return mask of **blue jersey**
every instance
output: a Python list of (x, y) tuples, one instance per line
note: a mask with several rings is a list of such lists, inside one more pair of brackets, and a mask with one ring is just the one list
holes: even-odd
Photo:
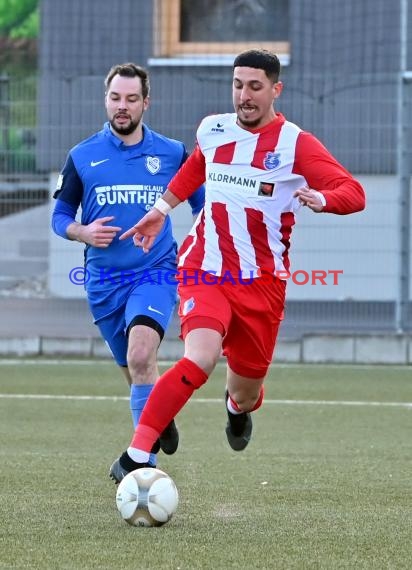
[[(112, 132), (107, 122), (102, 130), (77, 145), (70, 151), (59, 178), (54, 197), (58, 199), (52, 221), (54, 230), (67, 239), (66, 228), (73, 221), (76, 211), (81, 205), (81, 223), (87, 225), (98, 218), (115, 216), (109, 224), (122, 228), (108, 248), (98, 248), (88, 245), (85, 249), (85, 261), (89, 279), (86, 286), (89, 293), (105, 290), (130, 283), (133, 277), (154, 269), (174, 270), (176, 266), (176, 244), (172, 234), (171, 219), (167, 217), (153, 248), (147, 253), (143, 253), (142, 249), (135, 247), (131, 239), (120, 241), (117, 237), (141, 219), (165, 191), (169, 182), (187, 157), (185, 146), (180, 142), (161, 135), (143, 125), (143, 140), (135, 145), (127, 146)], [(189, 200), (194, 216), (202, 210), (204, 201), (204, 190), (202, 186)]]

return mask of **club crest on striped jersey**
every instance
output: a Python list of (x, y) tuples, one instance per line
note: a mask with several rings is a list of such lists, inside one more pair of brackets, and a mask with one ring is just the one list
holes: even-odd
[(161, 163), (159, 157), (153, 156), (147, 156), (145, 165), (147, 170), (153, 175), (160, 171)]
[(280, 162), (280, 153), (268, 152), (267, 152), (265, 157), (263, 161), (263, 164), (266, 170), (271, 170), (275, 169), (279, 166)]

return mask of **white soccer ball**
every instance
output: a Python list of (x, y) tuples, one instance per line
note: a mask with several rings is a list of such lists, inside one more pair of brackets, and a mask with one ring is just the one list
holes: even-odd
[(156, 468), (141, 468), (127, 474), (119, 484), (116, 495), (116, 504), (122, 518), (129, 524), (133, 526), (142, 526), (147, 527), (160, 526), (166, 523), (171, 519), (177, 508), (179, 499), (177, 489), (173, 480), (164, 472)]

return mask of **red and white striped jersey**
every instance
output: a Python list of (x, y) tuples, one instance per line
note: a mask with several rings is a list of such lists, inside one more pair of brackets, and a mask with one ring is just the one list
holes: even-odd
[(306, 133), (279, 114), (271, 123), (258, 130), (245, 130), (237, 125), (234, 113), (209, 116), (202, 120), (197, 132), (197, 147), (169, 185), (169, 190), (183, 200), (204, 181), (206, 185), (204, 209), (179, 250), (179, 269), (206, 271), (219, 276), (230, 274), (235, 279), (257, 277), (264, 271), (278, 274), (289, 269), (288, 253), (292, 228), (300, 204), (293, 194), (297, 189), (308, 186), (322, 192), (326, 199), (325, 212), (348, 213), (364, 208), (364, 196), (362, 188), (313, 135)]

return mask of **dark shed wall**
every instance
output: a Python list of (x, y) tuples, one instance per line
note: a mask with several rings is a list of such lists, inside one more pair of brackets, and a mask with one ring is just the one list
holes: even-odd
[(68, 149), (80, 140), (99, 129), (105, 119), (103, 80), (108, 70), (113, 64), (131, 60), (144, 64), (151, 54), (152, 36), (152, 2), (145, 0), (124, 0), (117, 2), (106, 0), (41, 0), (40, 71), (38, 105), (38, 143), (37, 162), (39, 170), (59, 170)]
[(151, 55), (150, 47), (152, 43), (152, 2), (148, 0), (122, 0), (118, 2), (107, 0), (41, 0), (41, 30), (40, 65), (44, 73), (60, 76), (102, 76), (113, 63), (133, 59), (144, 61)]

